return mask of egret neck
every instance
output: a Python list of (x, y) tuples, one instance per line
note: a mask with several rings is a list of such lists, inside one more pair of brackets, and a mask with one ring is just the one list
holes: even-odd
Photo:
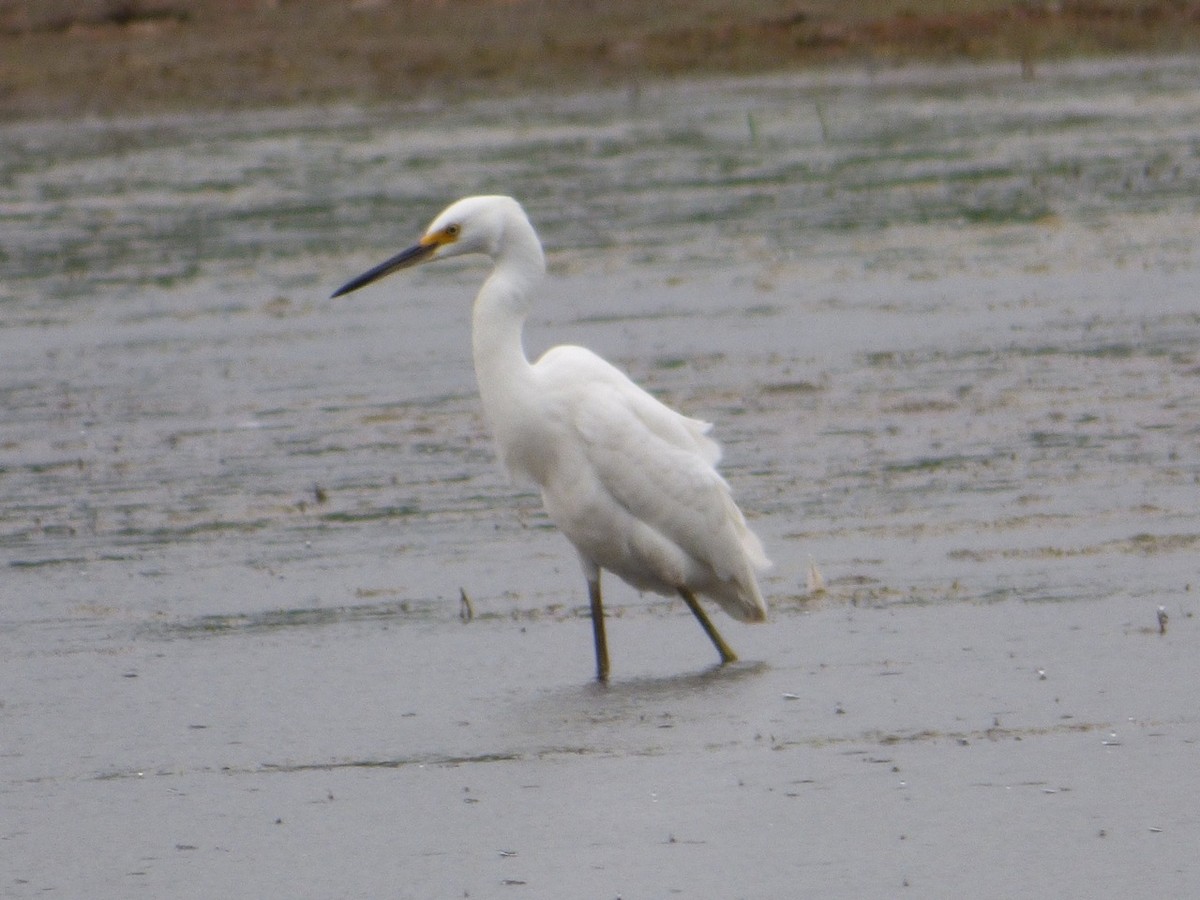
[(493, 270), (482, 286), (474, 302), (472, 337), (474, 366), (483, 407), (505, 464), (510, 469), (538, 480), (535, 462), (542, 454), (522, 452), (511, 436), (530, 437), (530, 426), (537, 424), (538, 392), (534, 384), (534, 372), (523, 347), (523, 327), (531, 307), (532, 292), (545, 273), (544, 254), (535, 232), (524, 217), (508, 216), (495, 246), (489, 249), (494, 261)]

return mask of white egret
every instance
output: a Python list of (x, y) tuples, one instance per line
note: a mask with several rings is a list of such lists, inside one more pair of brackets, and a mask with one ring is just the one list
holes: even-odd
[(697, 593), (713, 599), (731, 616), (745, 622), (764, 621), (766, 609), (755, 574), (769, 565), (759, 540), (748, 527), (723, 478), (714, 470), (721, 450), (707, 435), (711, 424), (680, 415), (634, 384), (628, 377), (591, 351), (577, 346), (556, 346), (531, 365), (524, 351), (521, 333), (531, 305), (531, 291), (546, 272), (541, 243), (518, 201), (504, 196), (475, 196), (456, 201), (434, 219), (417, 244), (346, 283), (333, 296), (345, 295), (400, 269), (438, 258), (479, 252), (492, 258), (493, 268), (473, 302), (473, 359), (483, 407), (507, 469), (538, 484), (547, 514), (577, 549), (588, 587), (599, 681), (607, 680), (609, 667), (600, 582), (601, 570), (607, 570), (639, 589), (683, 598), (726, 663), (737, 660), (696, 599)]

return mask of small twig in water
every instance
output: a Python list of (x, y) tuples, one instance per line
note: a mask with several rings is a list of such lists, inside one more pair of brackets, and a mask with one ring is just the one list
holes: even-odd
[(825, 145), (830, 143), (830, 131), (824, 106), (820, 98), (814, 100), (815, 113), (820, 127), (822, 141)]
[(474, 612), (472, 603), (464, 588), (460, 588), (460, 617), (463, 623), (467, 623), (473, 620), (474, 616)]
[(810, 556), (809, 565), (806, 574), (806, 583), (807, 591), (810, 596), (816, 596), (824, 593), (826, 589), (825, 581), (814, 560)]

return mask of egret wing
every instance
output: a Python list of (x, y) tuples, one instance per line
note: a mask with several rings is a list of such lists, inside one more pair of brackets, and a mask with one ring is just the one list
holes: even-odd
[(605, 491), (636, 520), (641, 522), (700, 565), (709, 568), (719, 580), (743, 579), (758, 562), (766, 563), (756, 538), (750, 533), (730, 493), (727, 483), (702, 455), (665, 439), (645, 422), (640, 407), (630, 404), (627, 393), (611, 385), (592, 384), (576, 407), (573, 422), (582, 439), (586, 458)]
[(599, 356), (583, 347), (565, 345), (553, 348), (545, 353), (538, 362), (536, 368), (545, 385), (552, 390), (562, 391), (569, 396), (563, 398), (579, 409), (587, 409), (575, 391), (605, 387), (622, 400), (630, 413), (636, 417), (644, 427), (662, 440), (678, 448), (695, 454), (710, 465), (716, 465), (722, 452), (718, 443), (706, 435), (713, 428), (710, 423), (682, 415), (661, 402), (640, 387), (622, 372)]

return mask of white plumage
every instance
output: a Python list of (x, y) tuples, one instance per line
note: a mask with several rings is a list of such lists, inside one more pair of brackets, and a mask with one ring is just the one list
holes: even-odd
[(680, 415), (637, 386), (624, 374), (585, 347), (554, 347), (531, 365), (521, 342), (533, 288), (546, 272), (541, 244), (520, 205), (510, 197), (486, 196), (460, 199), (435, 218), (418, 244), (345, 284), (333, 296), (346, 294), (399, 269), (432, 259), (470, 253), (488, 254), (495, 264), (474, 301), (472, 334), (474, 363), (483, 407), (506, 467), (538, 484), (548, 516), (576, 547), (588, 582), (599, 678), (607, 679), (609, 667), (600, 588), (600, 570), (607, 570), (639, 589), (683, 597), (719, 651), (723, 663), (736, 659), (693, 596), (698, 593), (714, 599), (729, 615), (746, 622), (764, 621), (767, 612), (754, 574), (769, 565), (761, 545), (734, 502), (727, 484), (714, 467), (721, 454), (707, 423)]

